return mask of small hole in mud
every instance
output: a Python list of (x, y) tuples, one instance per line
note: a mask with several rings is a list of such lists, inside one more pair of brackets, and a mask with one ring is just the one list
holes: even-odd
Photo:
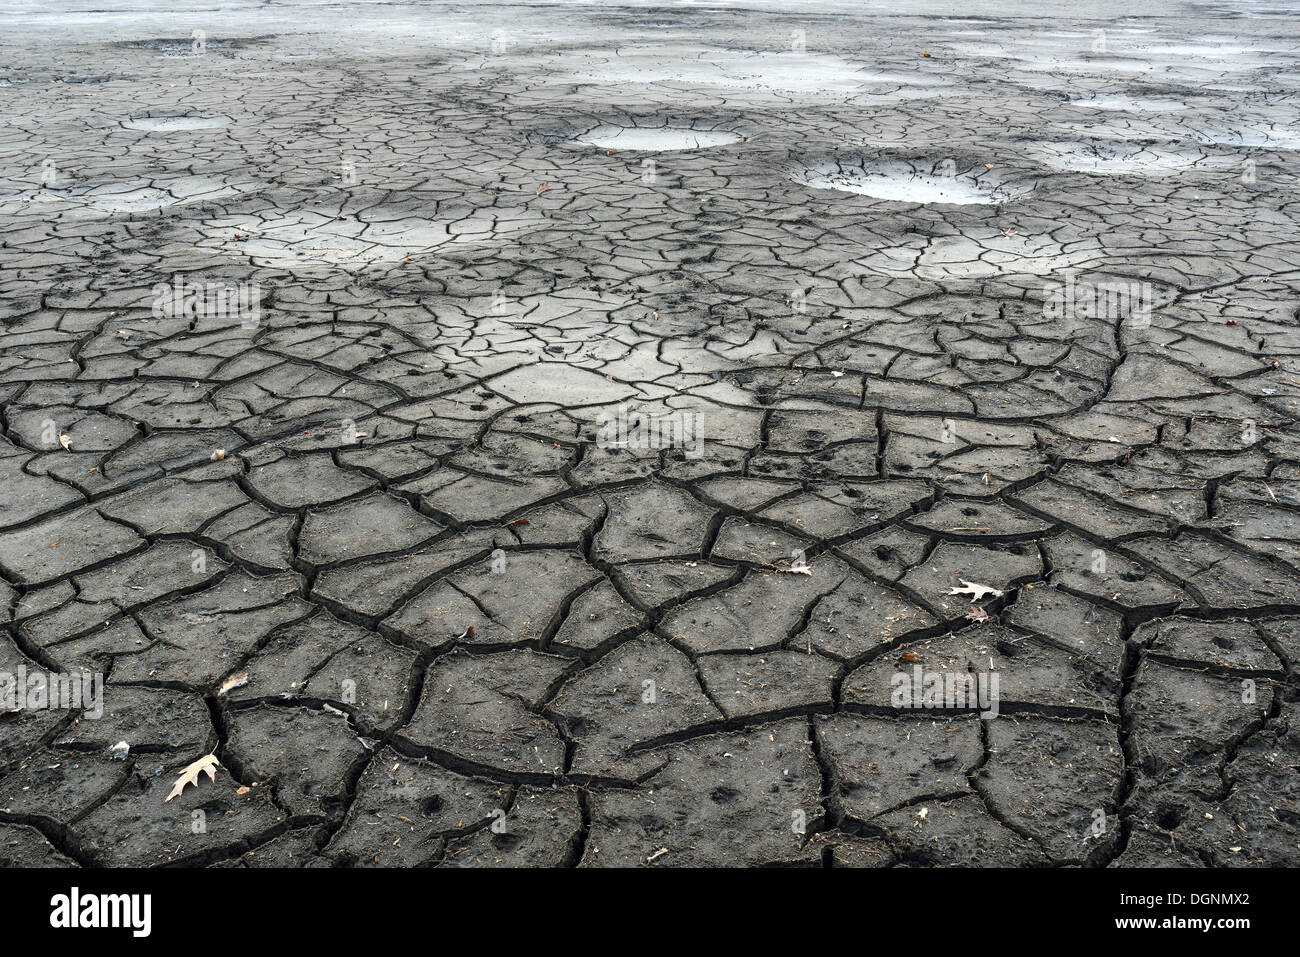
[(509, 851), (516, 849), (522, 843), (522, 839), (518, 835), (508, 833), (502, 834), (495, 834), (492, 840), (494, 847), (500, 850)]
[(721, 786), (712, 791), (710, 796), (713, 801), (719, 803), (728, 803), (734, 800), (740, 796), (741, 792), (733, 788)]
[(1182, 813), (1179, 809), (1166, 808), (1159, 811), (1156, 820), (1157, 825), (1163, 830), (1168, 831), (1173, 831), (1178, 827), (1181, 821)]
[(572, 735), (580, 737), (590, 732), (591, 727), (591, 723), (587, 720), (583, 718), (575, 718), (568, 723), (569, 730)]
[(961, 514), (964, 516), (971, 517), (977, 516), (979, 513), (977, 509), (968, 507), (961, 510)]
[(443, 803), (441, 797), (434, 795), (425, 799), (421, 804), (421, 813), (425, 816), (432, 816), (442, 809)]
[(875, 556), (882, 561), (891, 561), (896, 556), (893, 550), (886, 546), (882, 545), (875, 548)]

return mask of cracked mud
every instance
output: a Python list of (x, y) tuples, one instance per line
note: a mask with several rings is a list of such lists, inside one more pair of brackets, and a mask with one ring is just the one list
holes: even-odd
[[(0, 673), (103, 676), (102, 715), (20, 699), (0, 712), (0, 864), (31, 866), (1251, 866), (1300, 864), (1300, 536), (1300, 252), (1296, 251), (1300, 28), (1265, 6), (1164, 4), (1154, 16), (1039, 21), (986, 2), (972, 19), (934, 17), (908, 1), (887, 17), (829, 3), (820, 14), (755, 9), (239, 4), (162, 14), (128, 0), (52, 14), (25, 0), (4, 12), (0, 150)], [(998, 681), (996, 704), (899, 708), (897, 686), (917, 674)], [(165, 801), (183, 767), (210, 753), (221, 767)]]

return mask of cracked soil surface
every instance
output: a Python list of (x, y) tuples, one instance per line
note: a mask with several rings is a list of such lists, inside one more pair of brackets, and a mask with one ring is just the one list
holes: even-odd
[[(28, 866), (1256, 866), (1300, 863), (1300, 537), (1300, 340), (1297, 331), (1300, 23), (1265, 4), (1098, 5), (1052, 20), (986, 1), (965, 17), (929, 15), (922, 4), (711, 7), (253, 3), (72, 3), (55, 13), (21, 0), (0, 14), (0, 622), (0, 671), (103, 674), (103, 715), (20, 706), (0, 714), (0, 864)], [(914, 670), (1000, 677), (998, 712), (896, 708), (892, 683)], [(602, 426), (619, 412), (688, 427), (694, 447), (602, 440)], [(158, 309), (180, 281), (243, 285), (243, 309)], [(1051, 308), (1065, 282), (1138, 287), (1142, 308)], [(166, 802), (180, 769), (212, 752), (221, 768)]]

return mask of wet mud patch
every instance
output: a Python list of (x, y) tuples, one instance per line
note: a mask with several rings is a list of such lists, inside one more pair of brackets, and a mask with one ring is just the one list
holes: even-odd
[(951, 95), (960, 92), (959, 84), (951, 78), (908, 71), (896, 71), (882, 70), (864, 75), (862, 91), (855, 100), (871, 104), (918, 99), (926, 99)]
[(1194, 135), (1198, 142), (1209, 145), (1232, 146), (1276, 150), (1300, 151), (1300, 131), (1275, 125), (1260, 125), (1256, 126), (1233, 128), (1215, 128), (1197, 131)]
[(707, 89), (808, 95), (812, 96), (845, 95), (858, 91), (872, 75), (857, 64), (834, 54), (742, 50), (700, 45), (666, 43), (637, 45), (621, 49), (615, 55), (567, 54), (552, 66), (550, 78), (558, 82), (605, 87), (638, 87), (660, 85), (677, 88), (685, 92)]
[(614, 110), (593, 116), (589, 114), (579, 119), (567, 119), (535, 125), (523, 132), (524, 140), (531, 145), (560, 146), (586, 151), (594, 147), (603, 150), (622, 151), (669, 152), (700, 150), (748, 141), (757, 131), (739, 118), (728, 115), (668, 110), (648, 112)]
[(67, 185), (25, 189), (0, 198), (0, 212), (9, 212), (13, 208), (21, 209), (30, 204), (46, 204), (51, 212), (60, 215), (99, 217), (104, 215), (156, 213), (168, 207), (220, 200), (261, 188), (262, 184), (249, 177), (222, 178), (213, 176), (185, 175), (149, 180), (89, 180), (72, 178)]
[[(111, 82), (117, 80), (126, 80), (131, 78), (126, 76), (109, 74), (99, 74), (95, 75), (71, 75), (60, 77), (59, 82), (70, 84), (98, 84)], [(6, 81), (0, 80), (0, 85), (7, 85)]]
[(1109, 112), (1162, 113), (1183, 111), (1188, 108), (1187, 104), (1173, 98), (1119, 94), (1102, 94), (1098, 95), (1076, 97), (1069, 100), (1071, 105)]
[(387, 205), (339, 215), (317, 208), (291, 211), (270, 219), (236, 213), (204, 222), (202, 230), (208, 238), (206, 245), (262, 263), (292, 269), (322, 266), (357, 270), (376, 263), (394, 263), (447, 247), (463, 248), (498, 244), (538, 228), (540, 220), (526, 213), (508, 215), (469, 210), (464, 215), (430, 219), (420, 213), (418, 203), (409, 206)]
[(111, 48), (125, 50), (143, 50), (169, 56), (186, 55), (214, 50), (221, 51), (231, 51), (250, 48), (257, 48), (275, 38), (277, 35), (264, 35), (255, 37), (237, 38), (203, 37), (201, 51), (195, 48), (199, 38), (192, 36), (184, 37), (115, 41), (105, 44)]
[(1201, 149), (1180, 146), (1172, 143), (1143, 143), (1055, 141), (1035, 143), (1026, 150), (1028, 155), (1054, 170), (1109, 175), (1134, 175), (1152, 177), (1162, 177), (1197, 167), (1221, 167), (1234, 161), (1224, 157), (1215, 157)]

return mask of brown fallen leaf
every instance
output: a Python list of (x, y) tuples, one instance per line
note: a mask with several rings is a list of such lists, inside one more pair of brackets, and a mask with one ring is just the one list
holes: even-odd
[(981, 608), (977, 606), (972, 606), (970, 610), (966, 613), (965, 618), (978, 623), (982, 623), (988, 620), (990, 616)]
[(544, 183), (544, 182), (538, 185), (535, 195), (540, 195), (544, 192), (548, 191), (552, 188), (549, 183)]
[(218, 692), (218, 696), (224, 695), (230, 691), (244, 686), (248, 684), (250, 680), (248, 672), (242, 672), (231, 676), (224, 681), (221, 685)]
[(70, 438), (67, 434), (59, 433), (58, 440), (61, 446), (66, 450), (71, 451), (70, 446)]
[(171, 790), (165, 799), (165, 804), (181, 794), (187, 784), (198, 786), (199, 774), (206, 773), (211, 781), (215, 781), (215, 769), (221, 765), (213, 753), (200, 758), (182, 770)]
[(910, 662), (920, 662), (919, 656), (912, 652), (902, 652), (899, 659)]

